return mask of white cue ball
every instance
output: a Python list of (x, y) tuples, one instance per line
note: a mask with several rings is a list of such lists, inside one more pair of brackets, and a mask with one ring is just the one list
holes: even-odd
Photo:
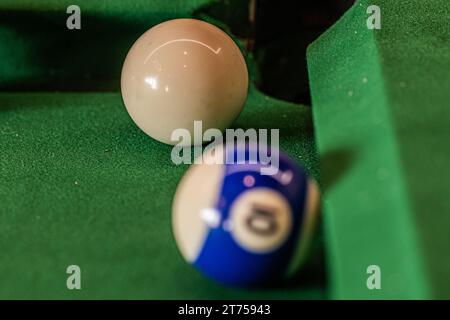
[(176, 144), (178, 141), (171, 141), (172, 132), (180, 127), (190, 131), (192, 139), (194, 121), (201, 120), (203, 132), (210, 128), (225, 129), (230, 126), (240, 113), (246, 100), (248, 88), (248, 73), (245, 61), (240, 50), (231, 38), (225, 32), (210, 24), (196, 19), (175, 19), (160, 24), (148, 30), (136, 41), (129, 51), (123, 66), (121, 78), (121, 91), (126, 108), (134, 122), (147, 134), (155, 139), (168, 144)]

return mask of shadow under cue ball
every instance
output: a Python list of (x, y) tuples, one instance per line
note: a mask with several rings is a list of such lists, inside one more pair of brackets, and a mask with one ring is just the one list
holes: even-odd
[(282, 152), (279, 156), (279, 171), (273, 175), (262, 175), (260, 170), (263, 166), (259, 160), (256, 164), (211, 164), (213, 159), (223, 159), (227, 155), (236, 158), (237, 152), (245, 152), (245, 159), (250, 160), (249, 155), (257, 146), (241, 146), (237, 148), (219, 148), (220, 152), (212, 156), (212, 152), (204, 155), (204, 164), (195, 164), (191, 166), (179, 184), (174, 198), (172, 212), (172, 227), (176, 242), (183, 257), (198, 270), (208, 277), (225, 284), (239, 286), (263, 286), (275, 283), (296, 273), (304, 261), (317, 219), (319, 203), (319, 192), (316, 182), (306, 174), (305, 170)]
[(248, 73), (245, 61), (239, 48), (227, 34), (218, 28), (203, 21), (192, 19), (175, 19), (160, 24), (148, 30), (136, 41), (127, 54), (122, 70), (121, 81), (121, 92), (128, 113), (140, 129), (153, 138), (167, 144), (177, 144), (170, 138), (175, 129), (183, 128), (189, 130), (192, 138), (194, 121), (202, 121), (203, 131), (213, 127), (222, 130), (230, 126), (240, 113), (246, 100), (248, 88)]

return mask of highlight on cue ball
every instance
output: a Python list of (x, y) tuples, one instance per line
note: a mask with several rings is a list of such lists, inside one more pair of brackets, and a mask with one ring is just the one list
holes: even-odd
[(214, 155), (210, 152), (203, 155), (203, 164), (195, 164), (190, 167), (178, 185), (173, 202), (172, 213), (172, 223), (173, 233), (180, 252), (187, 262), (207, 276), (225, 284), (241, 286), (260, 286), (280, 280), (294, 274), (303, 263), (312, 237), (318, 214), (319, 200), (319, 192), (316, 182), (306, 174), (305, 170), (284, 153), (279, 152), (279, 171), (274, 175), (262, 175), (260, 169), (264, 166), (259, 159), (255, 165), (248, 162), (244, 164), (227, 164), (213, 163), (212, 158), (224, 160), (231, 155), (235, 158), (238, 152), (245, 154), (245, 160), (249, 160), (250, 151), (259, 149), (259, 145), (220, 146)]
[(127, 55), (123, 65), (121, 77), (121, 91), (124, 103), (129, 114), (138, 127), (151, 137), (166, 144), (177, 144), (171, 140), (171, 134), (176, 129), (187, 129), (192, 135), (194, 121), (202, 121), (204, 130), (211, 128), (223, 130), (230, 126), (240, 113), (247, 98), (248, 84), (248, 72), (245, 60), (239, 48), (225, 32), (209, 23), (193, 19), (176, 19), (161, 23), (145, 32), (133, 45)]

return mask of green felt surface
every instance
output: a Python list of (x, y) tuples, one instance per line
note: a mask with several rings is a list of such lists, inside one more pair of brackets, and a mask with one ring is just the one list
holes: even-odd
[[(127, 114), (119, 93), (3, 93), (0, 96), (0, 220), (0, 298), (244, 298), (322, 298), (326, 296), (323, 262), (313, 265), (298, 278), (278, 288), (259, 290), (238, 290), (220, 286), (202, 277), (180, 257), (172, 236), (170, 219), (172, 196), (186, 166), (175, 166), (170, 159), (171, 147), (158, 143), (147, 136), (136, 127)], [(268, 98), (252, 87), (245, 110), (236, 123), (239, 127), (281, 128), (281, 146), (307, 168), (311, 174), (317, 176), (317, 162), (313, 140), (310, 108)], [(82, 270), (82, 290), (73, 292), (66, 289), (66, 266), (78, 264)]]
[[(234, 125), (243, 128), (281, 128), (281, 146), (321, 182), (323, 192), (324, 221), (316, 253), (299, 276), (273, 289), (241, 290), (220, 286), (204, 278), (183, 261), (176, 248), (170, 229), (170, 206), (176, 186), (187, 166), (174, 166), (170, 160), (170, 148), (149, 138), (135, 126), (125, 111), (118, 91), (121, 66), (127, 50), (139, 35), (156, 23), (176, 17), (196, 17), (211, 21), (241, 37), (246, 34), (248, 1), (191, 0), (187, 1), (82, 1), (82, 31), (69, 31), (65, 28), (67, 3), (58, 0), (34, 1), (2, 0), (0, 6), (0, 192), (0, 298), (390, 298), (450, 298), (449, 220), (450, 216), (448, 159), (450, 80), (450, 5), (447, 0), (395, 1), (386, 0), (360, 1), (334, 26), (309, 47), (308, 60), (313, 108), (294, 104), (265, 96), (252, 85), (246, 107)], [(66, 266), (77, 263), (82, 269), (82, 291), (66, 290)], [(382, 291), (368, 291), (366, 267), (372, 264), (380, 265), (382, 272)], [(370, 31), (366, 26), (368, 4), (378, 4), (382, 10), (382, 30)], [(290, 71), (285, 83), (264, 84), (285, 95), (296, 96), (295, 87), (302, 80)], [(296, 56), (287, 49), (279, 50), (273, 45), (258, 49), (270, 62), (274, 51), (287, 58), (276, 63), (285, 66)], [(248, 54), (250, 78), (258, 80), (261, 69)], [(321, 253), (324, 246), (326, 251), (325, 261)]]
[[(450, 270), (449, 245), (450, 211), (448, 195), (450, 177), (447, 169), (449, 156), (448, 141), (449, 136), (450, 66), (450, 2), (442, 0), (428, 0), (414, 2), (381, 0), (359, 2), (330, 30), (309, 47), (308, 55), (315, 125), (322, 166), (322, 174), (324, 189), (326, 239), (330, 265), (332, 297), (344, 298), (450, 298)], [(367, 265), (380, 265), (382, 272), (382, 290), (368, 290), (365, 282)], [(382, 30), (368, 30), (366, 26), (367, 6), (377, 4), (382, 10)]]
[[(197, 8), (201, 5), (213, 2), (210, 0), (191, 0), (187, 1), (183, 0), (159, 1), (133, 0), (131, 5), (119, 0), (110, 0), (106, 2), (102, 0), (79, 0), (76, 5), (90, 12), (97, 12), (106, 15), (119, 15), (123, 16), (127, 15), (135, 18), (139, 14), (143, 16), (149, 13), (155, 15), (167, 12), (173, 14), (179, 12), (188, 12)], [(19, 1), (11, 0), (2, 0), (0, 3), (0, 9), (8, 9), (38, 11), (58, 11), (62, 8), (67, 8), (71, 3), (59, 0), (48, 0), (44, 1), (24, 0)]]
[(234, 0), (223, 1), (209, 0), (177, 0), (173, 1), (157, 0), (151, 1), (143, 0), (121, 1), (117, 0), (103, 1), (82, 0), (76, 3), (81, 9), (81, 30), (69, 30), (65, 24), (70, 15), (65, 11), (71, 3), (58, 0), (34, 1), (22, 1), (0, 0), (0, 90), (11, 91), (50, 91), (54, 90), (65, 91), (119, 91), (120, 71), (127, 52), (137, 38), (151, 27), (166, 20), (178, 18), (200, 18), (208, 21), (212, 21), (220, 27), (238, 36), (246, 36), (248, 21), (248, 1)]
[[(278, 287), (261, 290), (238, 290), (220, 286), (204, 278), (183, 261), (176, 248), (170, 229), (171, 202), (177, 184), (187, 166), (174, 166), (170, 160), (171, 148), (149, 138), (136, 127), (127, 114), (118, 91), (121, 66), (129, 47), (148, 28), (167, 19), (183, 17), (198, 17), (215, 23), (227, 31), (236, 30), (237, 35), (246, 33), (248, 3), (244, 1), (136, 1), (127, 2), (82, 1), (78, 3), (82, 12), (82, 30), (68, 31), (65, 25), (67, 4), (61, 1), (32, 2), (0, 1), (0, 91), (0, 144), (0, 298), (306, 298), (324, 298), (327, 293), (323, 258), (319, 240), (317, 253), (299, 276)], [(267, 97), (252, 86), (246, 108), (234, 125), (243, 128), (281, 128), (281, 145), (315, 177), (319, 175), (313, 135), (311, 112), (309, 107), (292, 104)], [(73, 263), (82, 268), (82, 291), (70, 292), (66, 287), (66, 267)], [(257, 68), (248, 55), (250, 76), (253, 80)], [(101, 90), (115, 91), (107, 94)]]

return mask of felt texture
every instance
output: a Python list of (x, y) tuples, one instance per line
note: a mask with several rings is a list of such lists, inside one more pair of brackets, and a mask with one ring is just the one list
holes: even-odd
[[(329, 261), (331, 297), (341, 298), (445, 298), (450, 296), (450, 287), (445, 279), (450, 279), (449, 237), (450, 211), (447, 193), (450, 188), (447, 166), (449, 154), (448, 144), (450, 116), (449, 110), (450, 92), (450, 20), (450, 2), (442, 0), (427, 0), (416, 2), (379, 0), (373, 1), (362, 0), (355, 4), (340, 21), (309, 47), (308, 58), (317, 144), (320, 156), (325, 208), (324, 218), (326, 239)], [(382, 290), (368, 290), (366, 285), (368, 265), (377, 265), (381, 268)], [(382, 30), (369, 30), (366, 26), (368, 5), (377, 5), (381, 8)]]
[[(358, 2), (339, 22), (309, 47), (308, 60), (313, 107), (298, 105), (268, 97), (251, 85), (247, 105), (233, 126), (245, 128), (281, 128), (281, 147), (318, 179), (324, 192), (324, 241), (319, 231), (317, 250), (299, 276), (274, 288), (243, 290), (224, 287), (204, 278), (183, 261), (176, 248), (170, 229), (171, 201), (177, 184), (188, 166), (174, 166), (170, 159), (171, 148), (149, 138), (136, 127), (127, 114), (118, 92), (121, 66), (129, 48), (140, 35), (153, 25), (171, 18), (194, 17), (209, 21), (240, 37), (245, 37), (248, 2), (239, 0), (221, 1), (201, 0), (179, 1), (78, 1), (82, 11), (82, 30), (72, 31), (66, 29), (67, 3), (58, 0), (34, 1), (0, 1), (0, 185), (0, 298), (181, 298), (306, 298), (413, 298), (450, 297), (448, 282), (450, 266), (448, 255), (449, 203), (446, 199), (450, 181), (447, 177), (449, 122), (449, 4), (447, 0), (397, 1), (379, 0)], [(286, 83), (264, 84), (285, 96), (297, 97), (304, 88), (302, 78), (289, 71), (286, 75)], [(82, 291), (66, 290), (66, 267), (77, 263), (82, 269)], [(378, 4), (382, 10), (382, 31), (367, 30), (367, 9), (369, 4)], [(382, 290), (368, 290), (366, 267), (373, 264), (380, 265), (382, 273)], [(273, 45), (258, 50), (271, 62), (271, 52), (286, 52), (287, 59), (275, 62), (284, 65), (296, 57)], [(247, 56), (251, 80), (258, 79), (261, 69)], [(277, 43), (292, 45), (286, 37)], [(326, 260), (322, 254), (323, 245), (326, 250)]]
[[(176, 247), (171, 230), (171, 209), (172, 199), (178, 182), (188, 166), (175, 166), (170, 159), (171, 147), (160, 143), (147, 136), (137, 128), (128, 115), (118, 93), (0, 93), (0, 100), (0, 220), (0, 298), (124, 298), (128, 299), (261, 298), (326, 298), (324, 263), (318, 254), (299, 276), (276, 288), (245, 290), (223, 287), (203, 277), (183, 260)], [(314, 176), (318, 174), (310, 107), (291, 104), (264, 96), (252, 86), (245, 110), (234, 125), (243, 128), (281, 128), (280, 134), (281, 148), (288, 152)], [(66, 267), (73, 264), (80, 265), (82, 272), (82, 290), (69, 291), (66, 287)]]
[(76, 3), (80, 9), (81, 30), (68, 30), (66, 22), (71, 14), (66, 12), (70, 3), (58, 0), (40, 1), (0, 1), (0, 90), (11, 91), (115, 91), (119, 90), (119, 81), (122, 65), (129, 48), (143, 33), (153, 26), (164, 21), (177, 18), (198, 18), (213, 22), (220, 27), (241, 37), (247, 36), (248, 14), (248, 1), (234, 0), (224, 1), (208, 0), (164, 0), (152, 1), (142, 0), (122, 1), (118, 0), (102, 1), (83, 0)]
[[(316, 254), (300, 275), (277, 287), (255, 290), (240, 290), (221, 286), (203, 277), (185, 262), (178, 252), (171, 231), (171, 203), (177, 184), (188, 165), (176, 166), (170, 160), (171, 147), (156, 142), (138, 129), (127, 114), (118, 91), (121, 67), (127, 51), (136, 39), (151, 26), (168, 19), (184, 17), (198, 17), (216, 24), (233, 36), (246, 34), (248, 3), (244, 1), (138, 1), (122, 2), (81, 1), (82, 30), (72, 31), (66, 29), (66, 3), (59, 1), (1, 1), (0, 6), (0, 119), (0, 282), (0, 298), (97, 298), (148, 299), (245, 298), (326, 298), (326, 278), (319, 234)], [(281, 146), (318, 179), (318, 170), (310, 108), (266, 97), (251, 84), (249, 97), (244, 111), (234, 125), (241, 128), (281, 129)], [(66, 287), (66, 268), (73, 264), (80, 265), (82, 272), (82, 291), (69, 291)], [(257, 68), (248, 54), (247, 59), (251, 79), (254, 79)]]

